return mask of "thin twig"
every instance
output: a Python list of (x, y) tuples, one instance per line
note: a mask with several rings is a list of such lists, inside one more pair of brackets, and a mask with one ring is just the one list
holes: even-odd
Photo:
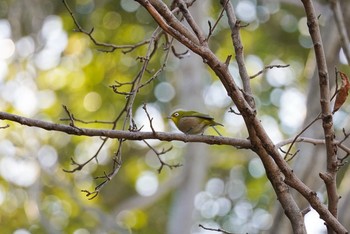
[(4, 126), (0, 126), (0, 129), (5, 129), (11, 127), (9, 126), (11, 125), (7, 124)]
[(118, 45), (107, 43), (100, 42), (95, 39), (92, 34), (94, 30), (94, 28), (93, 28), (89, 31), (85, 30), (79, 23), (70, 7), (69, 6), (66, 0), (62, 0), (63, 3), (65, 7), (71, 16), (77, 29), (74, 31), (80, 32), (88, 36), (93, 43), (97, 46), (103, 47), (108, 49), (102, 49), (99, 51), (106, 52), (113, 52), (118, 49), (126, 49), (122, 51), (124, 54), (130, 52), (139, 47), (150, 43), (150, 39), (131, 45)]
[(232, 56), (233, 55), (228, 55), (230, 56), (227, 56), (225, 63), (226, 66), (228, 67), (230, 63)]
[(171, 49), (173, 53), (177, 58), (181, 59), (186, 57), (189, 56), (189, 50), (185, 50), (185, 51), (180, 53), (176, 52), (175, 47), (173, 46), (171, 46)]
[(226, 234), (234, 234), (234, 233), (226, 231), (220, 228), (210, 228), (206, 227), (201, 224), (199, 224), (199, 227), (204, 228), (202, 229), (211, 231), (220, 232)]
[(150, 127), (154, 135), (155, 134), (156, 136), (156, 132), (153, 126), (152, 121), (153, 123), (153, 119), (154, 118), (150, 117), (150, 115), (147, 110), (147, 105), (148, 104), (144, 103), (142, 108), (143, 108), (146, 114), (150, 124)]
[(74, 121), (74, 117), (73, 114), (69, 113), (71, 112), (69, 111), (67, 106), (63, 105), (62, 106), (69, 118), (70, 122), (70, 124), (69, 125), (73, 127), (75, 127)]
[[(321, 114), (317, 114), (319, 115), (312, 121), (303, 129), (295, 136), (293, 140), (285, 154), (284, 159), (287, 160), (287, 158), (290, 153), (291, 148), (292, 148), (296, 141), (301, 135), (302, 134), (309, 128), (318, 120), (321, 119)], [(294, 154), (293, 158), (295, 156)]]
[(108, 138), (103, 138), (103, 140), (97, 151), (96, 151), (94, 155), (87, 160), (85, 162), (81, 163), (76, 162), (72, 157), (71, 160), (71, 165), (75, 166), (74, 168), (70, 170), (66, 169), (62, 169), (64, 172), (69, 173), (74, 173), (75, 171), (79, 171), (81, 170), (89, 163), (93, 160), (95, 159), (97, 164), (98, 162), (98, 156), (106, 142)]
[(349, 138), (350, 134), (350, 133), (346, 133), (345, 129), (343, 127), (342, 131), (344, 135), (344, 138), (339, 142), (342, 143), (347, 139)]
[[(298, 150), (292, 154), (290, 153), (287, 154), (288, 153), (281, 148), (278, 149), (283, 153), (286, 154), (285, 157), (284, 157), (288, 163), (290, 161), (293, 159), (294, 159), (294, 157), (301, 151), (299, 150)], [(286, 159), (288, 155), (289, 156), (291, 156), (287, 159)], [(296, 139), (292, 139), (294, 140)], [(297, 141), (293, 141), (295, 142)]]
[(236, 115), (241, 115), (241, 113), (240, 113), (232, 108), (233, 107), (230, 107), (228, 112), (231, 113), (235, 114)]
[(286, 65), (269, 65), (264, 67), (264, 69), (263, 69), (257, 73), (251, 76), (250, 75), (250, 79), (252, 79), (264, 73), (265, 72), (267, 71), (265, 70), (276, 68), (285, 68), (291, 66), (288, 64)]
[(208, 41), (210, 37), (211, 37), (219, 22), (222, 18), (224, 14), (226, 6), (229, 1), (230, 0), (226, 0), (226, 1), (223, 5), (222, 9), (218, 17), (213, 26), (212, 25), (210, 21), (208, 21), (209, 29), (208, 35), (206, 39), (206, 41)]
[[(339, 156), (338, 159), (340, 162), (340, 166), (344, 165), (347, 161), (345, 161), (350, 155), (350, 150), (348, 153), (347, 151), (345, 156), (340, 158)], [(340, 141), (338, 146), (341, 145), (344, 141), (345, 143), (345, 140), (349, 138), (350, 134), (346, 133), (345, 129), (343, 127), (342, 133), (343, 131), (344, 137), (341, 141)]]
[(335, 84), (336, 88), (335, 86), (335, 91), (331, 98), (331, 101), (336, 97), (339, 91), (338, 82), (338, 75), (339, 73), (336, 67), (335, 68)]
[(308, 207), (302, 210), (301, 211), (302, 214), (305, 218), (305, 215), (309, 213), (311, 210), (311, 209), (312, 208)]
[(162, 151), (158, 151), (153, 147), (145, 140), (142, 141), (156, 154), (156, 155), (158, 159), (161, 164), (159, 168), (158, 169), (158, 173), (162, 173), (161, 172), (164, 166), (166, 166), (171, 169), (179, 167), (183, 166), (179, 163), (177, 164), (169, 164), (162, 160), (161, 155), (165, 154), (170, 151), (171, 151), (173, 147), (171, 146), (167, 149), (162, 149)]
[(88, 198), (90, 200), (94, 199), (99, 193), (104, 186), (115, 177), (115, 175), (119, 172), (119, 168), (120, 170), (122, 164), (120, 154), (121, 156), (121, 142), (120, 142), (117, 153), (115, 155), (113, 159), (113, 166), (111, 170), (112, 171), (107, 174), (105, 171), (102, 176), (98, 176), (93, 179), (103, 179), (103, 181), (97, 185), (94, 189), (95, 190), (91, 192), (87, 190), (81, 190), (81, 192), (84, 192)]
[[(323, 139), (319, 139), (304, 137), (297, 137), (295, 140), (295, 136), (294, 138), (287, 139), (279, 142), (275, 145), (278, 149), (279, 148), (285, 155), (287, 151), (282, 150), (281, 147), (292, 143), (292, 142), (297, 143), (297, 142), (308, 143), (315, 145), (323, 145), (325, 144), (325, 140)], [(344, 145), (343, 139), (342, 141), (335, 141), (336, 145), (342, 150), (346, 153), (350, 153), (350, 148)], [(291, 155), (291, 153), (288, 153), (288, 155)]]
[[(74, 116), (73, 117), (74, 121), (77, 122), (84, 124), (101, 124), (112, 125), (115, 123), (112, 121), (107, 121), (95, 120), (87, 121), (79, 119)], [(71, 121), (71, 119), (67, 118), (61, 118), (60, 121)]]

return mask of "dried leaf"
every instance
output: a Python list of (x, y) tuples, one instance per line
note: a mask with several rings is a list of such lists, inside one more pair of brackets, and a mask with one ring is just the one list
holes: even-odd
[(339, 108), (343, 105), (347, 98), (350, 87), (350, 83), (348, 78), (344, 73), (340, 72), (338, 72), (340, 75), (342, 82), (342, 84), (340, 88), (336, 97), (335, 104), (334, 103), (333, 113), (334, 113), (339, 110)]

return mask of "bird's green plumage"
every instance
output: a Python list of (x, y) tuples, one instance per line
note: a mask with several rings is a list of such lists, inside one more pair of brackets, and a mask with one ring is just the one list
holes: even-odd
[(172, 119), (172, 120), (175, 124), (179, 130), (187, 134), (203, 134), (203, 133), (207, 127), (213, 127), (218, 134), (221, 135), (215, 128), (214, 126), (219, 125), (223, 126), (223, 125), (215, 121), (213, 117), (209, 116), (209, 115), (194, 111), (189, 111), (180, 110), (173, 112), (168, 118)]

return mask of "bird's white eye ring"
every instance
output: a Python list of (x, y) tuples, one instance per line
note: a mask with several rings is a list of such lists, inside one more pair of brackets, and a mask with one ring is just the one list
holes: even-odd
[(179, 115), (179, 113), (177, 112), (173, 114), (175, 115), (173, 116), (178, 117)]

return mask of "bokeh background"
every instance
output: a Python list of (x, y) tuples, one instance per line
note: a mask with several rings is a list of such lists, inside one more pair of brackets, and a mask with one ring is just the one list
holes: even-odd
[[(89, 200), (81, 190), (93, 191), (100, 181), (93, 178), (111, 170), (113, 156), (118, 147), (117, 140), (108, 140), (98, 155), (98, 163), (94, 160), (80, 171), (69, 173), (62, 171), (73, 169), (71, 158), (78, 162), (86, 161), (96, 153), (102, 142), (99, 137), (80, 137), (23, 126), (2, 120), (0, 126), (11, 125), (0, 131), (0, 224), (2, 233), (26, 234), (31, 233), (71, 233), (78, 234), (101, 233), (214, 233), (200, 228), (199, 224), (213, 228), (220, 228), (235, 233), (265, 233), (290, 227), (284, 222), (273, 190), (266, 178), (264, 169), (258, 157), (249, 151), (226, 146), (210, 146), (194, 143), (148, 141), (155, 149), (174, 148), (161, 158), (169, 164), (184, 164), (180, 168), (157, 170), (160, 164), (154, 152), (142, 142), (126, 141), (122, 148), (123, 165), (117, 175), (106, 185), (95, 199)], [(109, 53), (104, 52), (84, 34), (77, 32), (73, 20), (62, 1), (40, 0), (0, 0), (0, 109), (7, 112), (58, 123), (68, 123), (60, 119), (68, 117), (62, 106), (66, 105), (76, 118), (86, 121), (113, 121), (126, 103), (125, 96), (114, 93), (110, 86), (117, 82), (131, 82), (143, 66), (138, 57), (146, 56), (147, 44), (127, 53), (119, 50)], [(248, 73), (254, 75), (269, 64), (291, 65), (286, 68), (274, 68), (253, 79), (252, 84), (260, 119), (274, 142), (292, 137), (319, 113), (319, 105), (315, 69), (315, 60), (303, 10), (300, 1), (279, 1), (233, 0), (237, 17), (246, 25), (241, 31)], [(149, 122), (142, 107), (145, 102), (157, 131), (178, 131), (166, 118), (174, 109), (181, 108), (197, 110), (211, 115), (226, 127), (218, 129), (224, 136), (247, 138), (247, 131), (241, 117), (228, 111), (235, 108), (215, 74), (206, 67), (198, 56), (190, 51), (181, 59), (170, 53), (164, 71), (138, 93), (133, 108), (135, 123), (145, 131), (150, 131)], [(94, 28), (92, 35), (99, 41), (119, 45), (130, 45), (149, 39), (156, 27), (152, 18), (133, 0), (66, 0), (79, 23), (87, 32)], [(340, 47), (340, 40), (327, 1), (315, 1), (324, 40), (330, 75), (333, 85), (335, 80), (334, 67), (350, 75), (350, 69)], [(296, 172), (325, 199), (323, 182), (318, 178), (318, 172), (325, 169), (323, 148), (308, 145), (298, 144), (302, 153), (291, 162)], [(227, 56), (234, 53), (225, 15), (210, 38), (210, 47), (223, 62)], [(191, 9), (203, 30), (208, 31), (208, 21), (215, 22), (222, 9), (218, 1), (196, 1)], [(157, 51), (150, 62), (144, 82), (165, 62), (165, 41), (162, 37)], [(350, 106), (346, 104), (334, 117), (335, 128), (340, 139), (342, 129), (348, 127)], [(311, 212), (306, 216), (308, 232), (321, 233), (324, 228), (316, 213)], [(340, 169), (339, 188), (343, 197), (349, 194), (346, 185), (347, 165)], [(320, 122), (304, 134), (314, 137), (322, 136)], [(233, 58), (229, 67), (237, 83), (241, 84), (237, 65)], [(86, 124), (78, 123), (82, 127), (111, 129), (112, 125), (99, 123)], [(174, 46), (179, 53), (187, 50), (175, 41)], [(122, 121), (117, 124), (117, 130), (122, 128)], [(317, 160), (319, 167), (311, 167)], [(209, 130), (205, 134), (216, 134)], [(350, 16), (345, 16), (348, 23)]]

